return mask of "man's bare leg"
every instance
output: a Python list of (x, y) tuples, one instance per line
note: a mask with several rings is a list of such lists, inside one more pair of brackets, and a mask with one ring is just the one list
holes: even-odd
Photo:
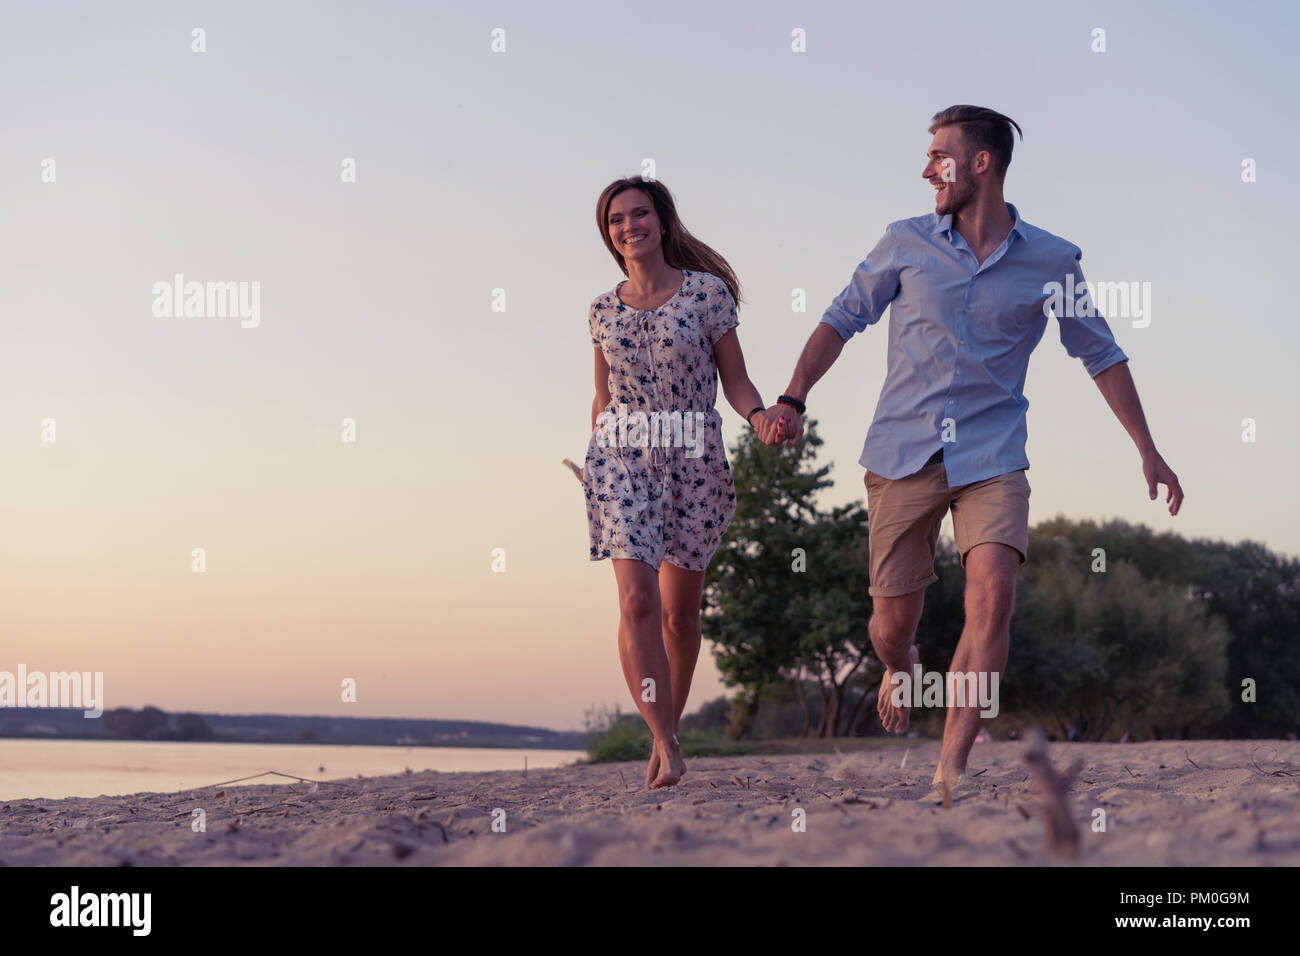
[[(998, 542), (987, 542), (975, 546), (966, 555), (965, 610), (966, 620), (949, 672), (985, 674), (990, 688), (993, 672), (998, 674), (999, 683), (1008, 658), (1009, 640), (1009, 624), (1013, 607), (1020, 557), (1016, 549)], [(952, 787), (964, 773), (969, 754), (982, 722), (979, 701), (968, 701), (965, 707), (949, 706), (938, 767), (932, 783)]]
[(895, 671), (902, 671), (911, 676), (913, 665), (920, 660), (913, 642), (923, 607), (924, 588), (898, 597), (872, 597), (873, 608), (868, 630), (873, 647), (886, 669), (877, 700), (877, 712), (886, 731), (902, 734), (907, 730), (910, 722), (910, 706), (895, 707), (891, 699), (894, 687), (891, 680)]

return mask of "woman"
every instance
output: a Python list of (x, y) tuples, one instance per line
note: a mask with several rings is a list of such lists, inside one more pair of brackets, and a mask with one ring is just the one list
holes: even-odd
[[(764, 403), (749, 378), (736, 333), (739, 286), (731, 268), (718, 253), (688, 233), (679, 220), (671, 194), (661, 183), (631, 177), (614, 181), (602, 191), (597, 204), (597, 222), (603, 241), (627, 279), (591, 303), (588, 325), (594, 350), (596, 393), (592, 409), (592, 434), (582, 472), (593, 560), (611, 559), (620, 596), (619, 653), (628, 688), (655, 737), (645, 783), (653, 788), (675, 785), (686, 771), (676, 736), (701, 644), (700, 615), (704, 573), (735, 510), (735, 495), (715, 405), (718, 378), (729, 404), (771, 440), (778, 425), (759, 415)], [(637, 413), (681, 413), (682, 428), (670, 436), (637, 428)]]

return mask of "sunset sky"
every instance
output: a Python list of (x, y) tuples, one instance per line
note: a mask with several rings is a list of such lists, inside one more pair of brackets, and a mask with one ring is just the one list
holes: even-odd
[[(1286, 286), (1295, 273), (1295, 8), (1282, 3), (1196, 8), (1095, 4), (658, 3), (649, 8), (590, 3), (560, 17), (552, 4), (81, 3), (8, 7), (0, 31), (6, 134), (0, 169), (0, 669), (104, 671), (107, 707), (493, 720), (575, 730), (595, 703), (632, 708), (616, 654), (617, 599), (610, 562), (590, 562), (582, 491), (559, 459), (584, 455), (593, 393), (587, 305), (623, 278), (595, 231), (594, 204), (603, 186), (653, 158), (689, 230), (727, 257), (745, 287), (738, 332), (751, 375), (767, 402), (784, 390), (802, 343), (889, 222), (933, 211), (933, 191), (921, 177), (931, 115), (954, 102), (992, 106), (1022, 125), (1006, 187), (1025, 220), (1080, 245), (1088, 279), (1152, 283), (1150, 327), (1113, 320), (1159, 447), (1188, 496), (1177, 518), (1147, 497), (1135, 448), (1051, 322), (1028, 370), (1031, 521), (1118, 517), (1194, 537), (1254, 541), (1300, 555), (1300, 517), (1292, 482), (1300, 466), (1292, 413), (1300, 323)], [(855, 338), (809, 398), (836, 481), (826, 506), (864, 497), (859, 456), (885, 370), (885, 324)], [(191, 280), (260, 283), (260, 324), (242, 329), (238, 317), (156, 317), (152, 287), (179, 273)], [(723, 693), (706, 644), (689, 710)], [(729, 446), (747, 426), (718, 396)], [(808, 312), (791, 313), (791, 289), (808, 290)], [(340, 702), (342, 679), (358, 681), (357, 703)], [(492, 549), (506, 549), (507, 572), (492, 572)], [(791, 52), (793, 30), (806, 30), (807, 53)], [(191, 52), (193, 29), (206, 30), (206, 53)], [(341, 441), (342, 420), (356, 420), (356, 443)], [(1242, 419), (1256, 420), (1257, 441), (1242, 442)], [(206, 572), (191, 571), (193, 548), (206, 550)], [(1245, 158), (1256, 160), (1257, 182), (1241, 182)], [(1093, 52), (1093, 29), (1106, 29), (1106, 52)]]

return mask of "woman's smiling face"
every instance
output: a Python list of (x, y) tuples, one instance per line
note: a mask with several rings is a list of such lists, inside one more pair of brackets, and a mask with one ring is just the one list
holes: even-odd
[(607, 216), (607, 225), (611, 241), (620, 254), (626, 259), (640, 259), (653, 254), (661, 248), (661, 224), (650, 196), (641, 189), (630, 188), (620, 193), (610, 201)]

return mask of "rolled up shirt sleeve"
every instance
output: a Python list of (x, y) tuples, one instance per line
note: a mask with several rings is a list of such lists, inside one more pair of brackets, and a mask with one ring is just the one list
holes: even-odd
[(1104, 370), (1129, 358), (1118, 345), (1107, 322), (1098, 310), (1090, 287), (1086, 286), (1081, 266), (1081, 251), (1076, 247), (1072, 261), (1066, 268), (1073, 276), (1074, 290), (1086, 289), (1086, 293), (1081, 297), (1077, 291), (1074, 302), (1062, 301), (1062, 307), (1053, 309), (1058, 321), (1061, 341), (1068, 355), (1081, 360), (1089, 376), (1094, 378)]
[(898, 294), (900, 286), (898, 258), (895, 254), (895, 238), (892, 223), (875, 247), (857, 267), (849, 284), (834, 300), (825, 312), (820, 321), (829, 325), (846, 341), (852, 336), (879, 321), (889, 304)]

